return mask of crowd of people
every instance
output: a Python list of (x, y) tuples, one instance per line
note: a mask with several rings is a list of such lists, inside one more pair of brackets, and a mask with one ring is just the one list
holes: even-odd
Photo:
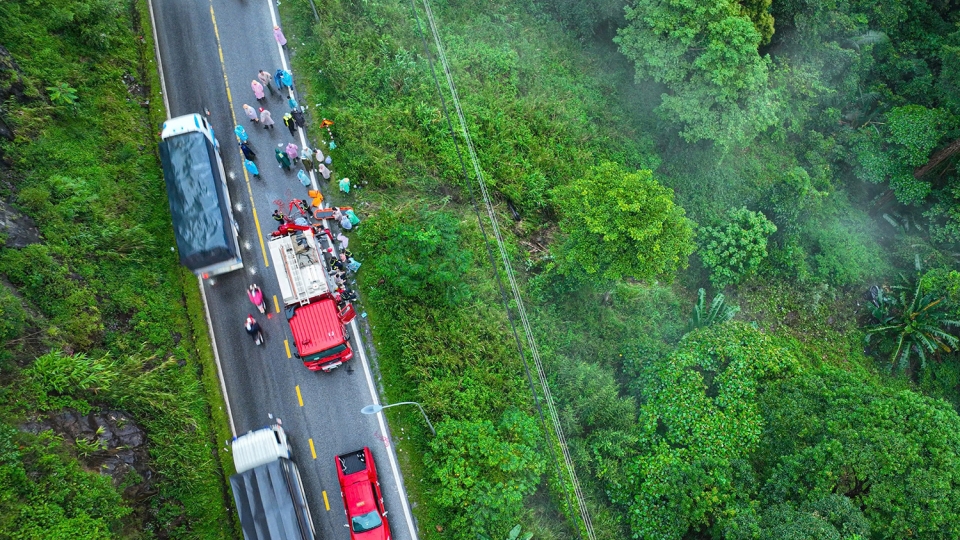
[[(331, 169), (333, 160), (328, 151), (336, 148), (331, 127), (334, 123), (324, 117), (319, 127), (327, 131), (330, 141), (323, 141), (328, 153), (319, 148), (301, 147), (295, 142), (281, 143), (275, 148), (274, 155), (280, 169), (290, 173), (296, 168), (297, 179), (307, 191), (308, 199), (293, 198), (286, 209), (278, 208), (271, 214), (278, 226), (272, 237), (303, 231), (317, 236), (325, 235), (329, 238), (331, 246), (327, 251), (329, 258), (327, 266), (329, 280), (334, 287), (333, 296), (341, 307), (357, 299), (357, 293), (348, 287), (348, 273), (357, 273), (361, 264), (354, 260), (348, 248), (349, 240), (345, 233), (358, 225), (361, 221), (352, 208), (344, 207), (329, 209), (323, 207), (324, 196), (313, 185), (312, 173), (329, 182), (333, 176)], [(286, 110), (281, 118), (291, 136), (296, 136), (299, 129), (306, 127), (307, 119), (303, 108), (298, 104), (293, 87), (293, 74), (286, 69), (278, 68), (273, 74), (261, 69), (250, 83), (258, 107), (243, 103), (242, 108), (244, 114), (254, 126), (261, 126), (269, 132), (275, 128), (275, 120), (269, 108), (268, 94), (273, 101), (286, 99)], [(261, 178), (260, 166), (256, 163), (257, 155), (250, 142), (250, 136), (242, 124), (234, 128), (245, 170), (256, 179)], [(333, 247), (335, 238), (325, 222), (330, 218), (339, 230), (336, 237), (339, 253)], [(285, 47), (286, 39), (279, 27), (274, 27), (274, 34), (280, 47)], [(350, 179), (341, 178), (338, 183), (341, 192), (350, 193)], [(250, 300), (261, 308), (260, 304), (251, 293)], [(251, 314), (247, 322), (247, 332), (252, 334), (250, 324)], [(255, 333), (262, 331), (254, 319)], [(260, 291), (258, 286), (252, 285), (250, 290)]]

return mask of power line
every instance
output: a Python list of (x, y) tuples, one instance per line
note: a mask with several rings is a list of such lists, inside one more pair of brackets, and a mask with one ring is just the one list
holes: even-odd
[[(473, 167), (477, 182), (498, 248), (502, 264), (509, 282), (516, 308), (538, 376), (539, 386), (547, 406), (554, 434), (560, 447), (574, 495), (577, 500), (580, 517), (589, 539), (595, 540), (595, 535), (583, 493), (576, 475), (574, 466), (549, 387), (537, 344), (527, 314), (498, 223), (492, 202), (484, 181), (483, 176), (445, 53), (441, 42), (438, 29), (428, 0), (421, 0), (434, 40), (439, 61), (442, 66), (462, 133)], [(416, 10), (415, 0), (411, 0), (419, 34), (422, 39), (433, 77), (440, 96), (443, 109), (475, 211), (508, 317), (540, 418), (546, 434), (547, 426), (526, 358), (497, 267), (494, 262), (489, 240), (459, 146), (445, 100)], [(562, 475), (551, 437), (547, 436), (550, 453), (557, 468), (558, 480), (562, 481)], [(569, 491), (565, 485), (564, 490), (568, 507), (572, 512)], [(582, 537), (577, 526), (578, 536)]]

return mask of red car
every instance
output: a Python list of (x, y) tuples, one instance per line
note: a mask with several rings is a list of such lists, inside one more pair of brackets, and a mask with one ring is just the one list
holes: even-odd
[(350, 530), (351, 540), (390, 540), (390, 532), (383, 503), (383, 499), (372, 454), (369, 448), (365, 447), (363, 449), (337, 456), (337, 473)]

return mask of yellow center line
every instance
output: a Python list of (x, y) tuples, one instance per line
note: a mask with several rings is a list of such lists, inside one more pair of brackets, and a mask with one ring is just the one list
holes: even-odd
[[(223, 77), (232, 120), (235, 125), (239, 125), (234, 110), (234, 105), (232, 101), (232, 96), (226, 72), (222, 48), (213, 6), (211, 0), (210, 12), (218, 48)], [(244, 176), (258, 238), (262, 252), (265, 267), (269, 267), (269, 259), (267, 255), (261, 227), (257, 214), (249, 176), (245, 166), (240, 167)], [(242, 159), (242, 152), (239, 148), (237, 150), (240, 154)]]
[(285, 339), (284, 342), (285, 347), (287, 356), (287, 358), (291, 358), (292, 357), (288, 340)]
[(299, 386), (298, 384), (296, 387), (296, 392), (300, 408), (301, 406), (302, 408), (304, 404)]
[(326, 491), (324, 490), (322, 493), (326, 510), (326, 511), (330, 511), (330, 507)]
[(312, 438), (311, 437), (308, 441), (311, 450), (311, 454), (313, 458), (314, 459), (318, 458), (317, 457), (314, 445)]
[(275, 307), (275, 311), (276, 313), (280, 313), (280, 305), (277, 299), (276, 295), (273, 295), (273, 300)]

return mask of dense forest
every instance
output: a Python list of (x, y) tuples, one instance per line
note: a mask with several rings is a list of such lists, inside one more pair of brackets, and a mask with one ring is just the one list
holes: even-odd
[[(960, 535), (960, 439), (957, 434), (960, 374), (956, 349), (960, 301), (957, 153), (959, 10), (950, 2), (581, 1), (437, 2), (431, 3), (485, 180), (495, 193), (511, 256), (522, 285), (598, 538), (950, 538)], [(299, 42), (293, 66), (312, 75), (307, 93), (339, 125), (347, 170), (366, 184), (356, 199), (368, 216), (357, 251), (370, 265), (362, 279), (391, 399), (421, 400), (439, 421), (437, 439), (430, 439), (413, 416), (392, 418), (416, 433), (407, 465), (422, 531), (427, 538), (504, 538), (516, 523), (539, 538), (576, 538), (579, 521), (555, 466), (507, 322), (488, 254), (489, 224), (475, 209), (475, 177), (461, 166), (462, 136), (451, 136), (445, 117), (451, 104), (422, 3), (320, 1), (326, 24), (311, 24), (306, 1), (283, 2), (281, 13)]]
[[(430, 3), (532, 324), (597, 538), (861, 539), (960, 538), (960, 271), (960, 176), (960, 7), (953, 2), (652, 0), (440, 0)], [(52, 5), (24, 0), (0, 3), (0, 58), (3, 200), (24, 230), (6, 229), (1, 255), (0, 538), (230, 537), (216, 441), (227, 438), (194, 282), (163, 249), (172, 237), (155, 154), (156, 77), (143, 3), (130, 0), (59, 0)], [(315, 24), (309, 0), (287, 0), (279, 6), (303, 100), (337, 123), (337, 169), (362, 189), (327, 197), (357, 207), (364, 220), (351, 247), (364, 266), (360, 287), (373, 332), (388, 401), (422, 402), (437, 428), (432, 438), (415, 411), (389, 410), (423, 539), (505, 539), (516, 526), (540, 539), (587, 537), (536, 404), (502, 298), (486, 216), (477, 206), (476, 179), (461, 160), (464, 139), (447, 122), (451, 101), (421, 4), (416, 2), (313, 0), (323, 20)], [(136, 467), (106, 476), (95, 473), (122, 449), (111, 445), (132, 421), (145, 438)], [(78, 414), (99, 427), (88, 433), (69, 429)]]

